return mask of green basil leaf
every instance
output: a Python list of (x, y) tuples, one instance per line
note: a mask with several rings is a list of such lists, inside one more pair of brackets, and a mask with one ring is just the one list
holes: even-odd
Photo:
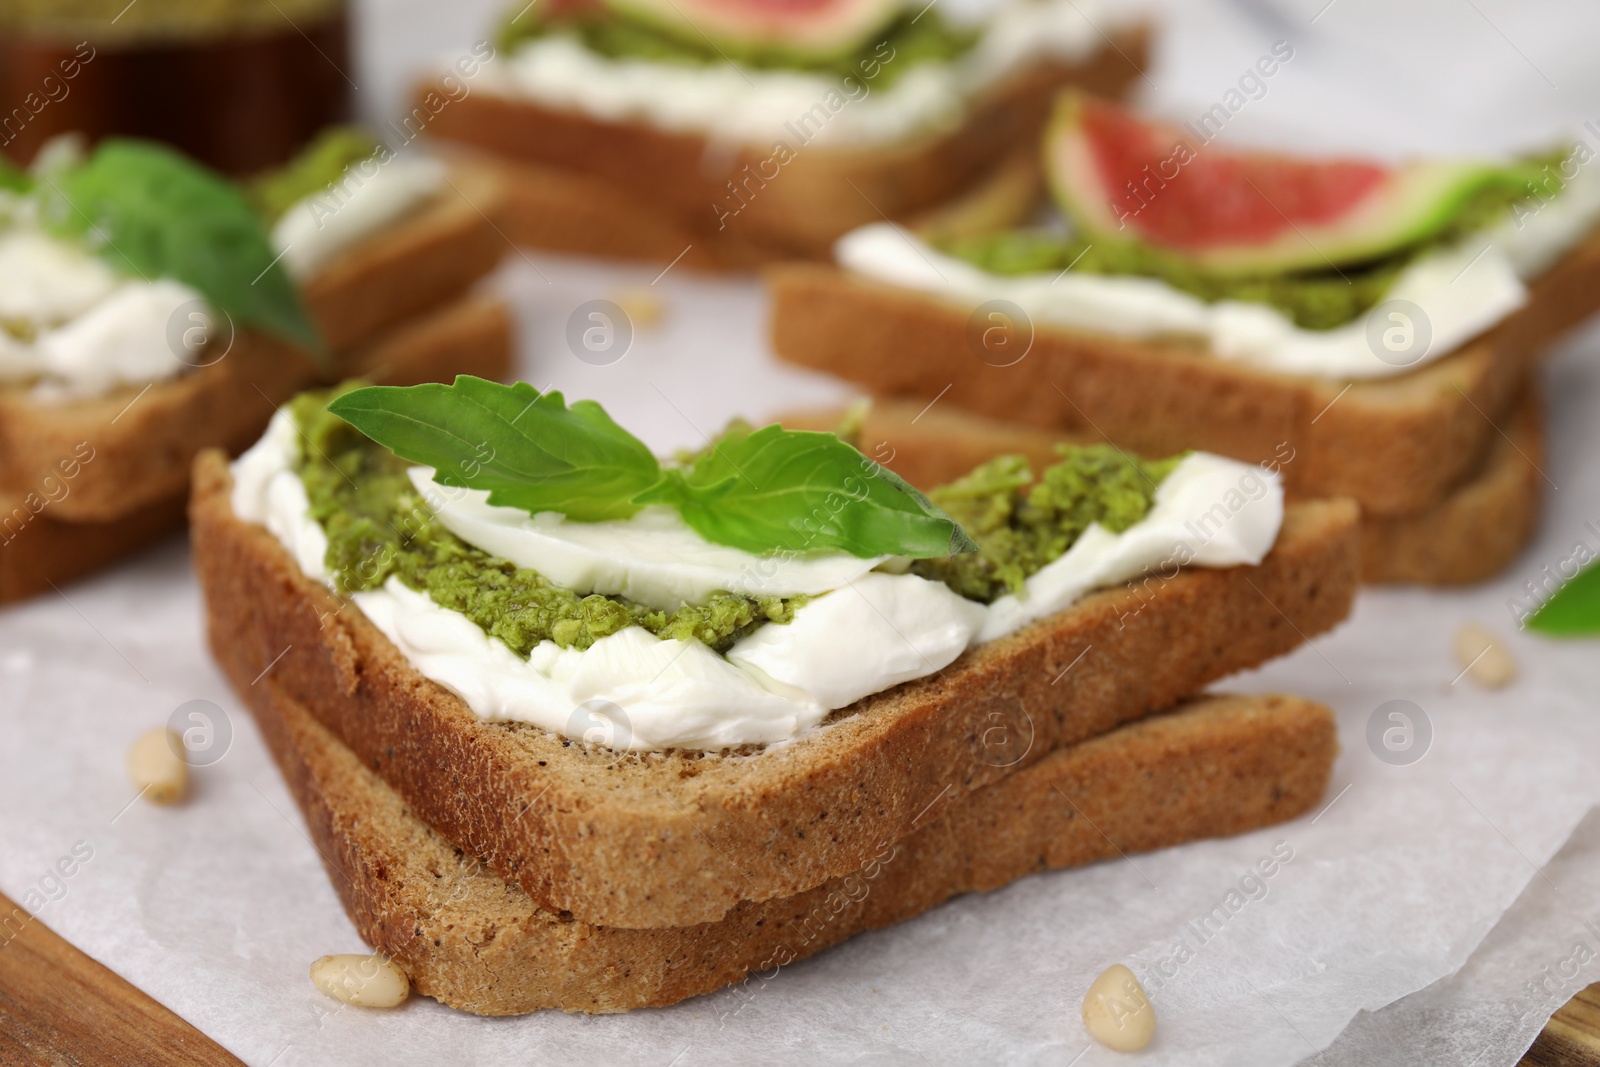
[(962, 528), (913, 487), (830, 433), (787, 430), (775, 424), (753, 432), (740, 425), (719, 438), (685, 470), (667, 470), (662, 484), (639, 498), (643, 502), (671, 503), (705, 539), (753, 552), (839, 550), (861, 557), (896, 555), (924, 558), (974, 551), (977, 546)]
[(405, 460), (434, 467), (440, 484), (488, 491), (490, 503), (534, 512), (555, 511), (580, 522), (627, 518), (649, 503), (673, 506), (706, 540), (752, 552), (841, 550), (857, 556), (900, 555), (923, 558), (976, 550), (976, 545), (960, 526), (915, 489), (832, 434), (786, 430), (776, 424), (754, 432), (742, 424), (731, 429), (684, 468), (663, 469), (645, 445), (615, 423), (597, 403), (579, 400), (568, 407), (559, 391), (540, 394), (525, 382), (509, 386), (462, 375), (451, 385), (359, 388), (333, 399), (327, 409)]
[(320, 354), (321, 342), (292, 281), (278, 262), (263, 225), (238, 186), (167, 147), (135, 140), (108, 139), (82, 164), (64, 171), (51, 184), (58, 195), (47, 204), (46, 223), (61, 233), (88, 240), (101, 257), (128, 274), (150, 278), (168, 277), (193, 287), (241, 327), (255, 327)]
[(1600, 633), (1600, 562), (1592, 563), (1564, 585), (1528, 619), (1527, 624), (1530, 628), (1547, 634), (1559, 636), (1579, 636)]
[(490, 503), (536, 512), (555, 511), (580, 522), (626, 518), (640, 510), (634, 499), (661, 479), (659, 464), (647, 446), (621, 428), (593, 401), (577, 401), (568, 408), (560, 392), (541, 393), (525, 383), (507, 386), (463, 374), (452, 385), (430, 384), (408, 387), (367, 387), (343, 394), (328, 405), (329, 410), (404, 459), (436, 468), (435, 480), (443, 485), (488, 490)]

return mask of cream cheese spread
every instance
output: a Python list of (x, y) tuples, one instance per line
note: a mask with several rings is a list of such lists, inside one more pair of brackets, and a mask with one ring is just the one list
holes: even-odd
[(706, 541), (667, 506), (648, 507), (626, 521), (574, 522), (557, 513), (530, 514), (522, 509), (489, 505), (487, 491), (447, 487), (434, 482), (432, 468), (416, 467), (409, 472), (413, 484), (446, 528), (468, 543), (575, 590), (621, 596), (667, 612), (720, 591), (772, 596), (814, 595), (836, 589), (872, 570), (887, 557), (861, 559), (844, 553), (768, 558)]
[[(38, 225), (32, 203), (0, 194), (0, 295), (0, 383), (32, 382), (34, 398), (45, 403), (97, 397), (123, 386), (141, 385), (174, 377), (194, 362), (185, 358), (204, 345), (206, 316), (200, 293), (172, 279), (125, 278), (79, 243), (56, 237)], [(193, 316), (180, 315), (182, 308), (193, 303)]]
[[(1012, 0), (987, 19), (976, 46), (952, 62), (921, 62), (884, 90), (870, 89), (870, 82), (845, 83), (835, 76), (810, 72), (747, 68), (731, 63), (697, 66), (632, 58), (614, 59), (589, 51), (573, 36), (556, 34), (527, 41), (485, 68), (489, 90), (609, 121), (640, 121), (665, 129), (706, 134), (721, 141), (771, 147), (775, 142), (857, 146), (887, 143), (959, 125), (973, 96), (1034, 60), (1073, 62), (1084, 58), (1103, 44), (1102, 31), (1121, 25), (1119, 15), (1095, 0)], [(884, 55), (877, 61), (890, 67), (895, 60)]]
[[(469, 543), (555, 578), (568, 574), (578, 592), (615, 591), (664, 607), (718, 589), (811, 594), (789, 624), (763, 624), (721, 656), (701, 643), (658, 638), (639, 626), (623, 629), (580, 651), (544, 641), (524, 660), (467, 618), (391, 577), (383, 587), (354, 594), (352, 600), (421, 673), (454, 692), (485, 721), (518, 721), (621, 749), (714, 749), (787, 740), (821, 723), (829, 712), (900, 683), (935, 673), (976, 644), (1008, 635), (1079, 600), (1085, 594), (1165, 566), (1257, 564), (1274, 544), (1282, 517), (1282, 487), (1277, 477), (1250, 465), (1199, 452), (1184, 458), (1162, 483), (1147, 517), (1118, 535), (1093, 525), (1069, 552), (1028, 579), (1024, 592), (984, 607), (922, 577), (873, 568), (882, 561), (821, 553), (782, 563), (717, 545), (686, 543), (697, 536), (650, 510), (628, 520), (603, 524), (572, 523), (548, 516), (502, 516), (477, 493), (432, 484), (424, 467), (412, 472), (442, 523)], [(324, 561), (327, 544), (295, 469), (298, 432), (288, 412), (278, 412), (265, 436), (233, 464), (232, 508), (240, 518), (265, 525), (313, 580), (332, 585)], [(762, 585), (747, 585), (752, 574), (767, 575)]]
[(1002, 276), (936, 250), (912, 234), (889, 223), (871, 224), (844, 235), (835, 246), (836, 261), (847, 270), (892, 285), (922, 291), (969, 307), (997, 299), (1012, 302), (1037, 323), (1140, 339), (1185, 335), (1203, 340), (1215, 357), (1277, 371), (1349, 379), (1375, 379), (1401, 374), (1446, 355), (1527, 303), (1526, 283), (1600, 224), (1600, 164), (1581, 170), (1561, 193), (1517, 224), (1511, 217), (1453, 246), (1424, 255), (1401, 273), (1382, 302), (1406, 301), (1422, 310), (1431, 335), (1425, 350), (1396, 358), (1369, 341), (1368, 315), (1327, 332), (1300, 328), (1281, 312), (1266, 305), (1236, 301), (1207, 303), (1156, 278), (1083, 274), (1071, 272)]
[(292, 204), (274, 225), (271, 236), (285, 268), (295, 279), (304, 279), (343, 252), (392, 224), (439, 194), (447, 184), (446, 168), (433, 158), (390, 155), (384, 159), (373, 157), (350, 166), (337, 184)]

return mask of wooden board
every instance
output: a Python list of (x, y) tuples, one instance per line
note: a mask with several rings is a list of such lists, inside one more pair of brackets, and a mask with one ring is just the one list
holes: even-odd
[(1600, 983), (1595, 983), (1582, 991), (1556, 1012), (1521, 1061), (1521, 1067), (1593, 1067), (1600, 1062)]
[[(243, 1067), (241, 1062), (168, 1009), (74, 947), (0, 893), (0, 1064), (42, 1064), (157, 1063), (180, 1067)], [(1523, 1059), (1519, 1067), (1600, 1067), (1600, 982), (1580, 992), (1552, 1018)]]
[(0, 1063), (37, 1065), (127, 1063), (174, 1065), (178, 1067), (243, 1067), (240, 1061), (162, 1005), (74, 947), (0, 893)]

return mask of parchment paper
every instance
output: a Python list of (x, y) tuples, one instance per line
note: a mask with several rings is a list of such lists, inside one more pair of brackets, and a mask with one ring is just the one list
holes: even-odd
[[(0, 890), (254, 1065), (440, 1063), (1078, 1063), (1122, 1062), (1089, 1041), (1077, 1017), (1084, 988), (1106, 964), (1124, 959), (1147, 981), (1161, 1024), (1145, 1063), (1289, 1065), (1324, 1050), (1315, 1063), (1513, 1063), (1553, 1009), (1600, 972), (1600, 963), (1569, 967), (1579, 940), (1600, 954), (1600, 832), (1588, 814), (1598, 799), (1600, 644), (1553, 642), (1514, 632), (1506, 601), (1581, 541), (1600, 548), (1600, 333), (1590, 330), (1547, 367), (1551, 438), (1545, 528), (1503, 578), (1469, 591), (1367, 590), (1344, 627), (1229, 688), (1303, 693), (1338, 710), (1343, 751), (1322, 809), (1282, 828), (1025, 880), (791, 965), (745, 998), (729, 992), (627, 1017), (476, 1020), (421, 999), (389, 1014), (340, 1008), (311, 989), (306, 967), (322, 953), (362, 950), (253, 726), (203, 651), (198, 595), (179, 539), (104, 575), (0, 613)], [(1245, 114), (1265, 132), (1287, 130), (1343, 148), (1361, 130), (1378, 146), (1474, 147), (1521, 144), (1600, 99), (1584, 33), (1553, 5), (1406, 14), (1409, 45), (1375, 5), (1339, 0), (1311, 27), (1309, 6), (1190, 7), (1178, 12), (1147, 93), (1178, 115), (1206, 106), (1276, 34), (1262, 20), (1285, 19), (1308, 44)], [(579, 303), (650, 284), (657, 272), (515, 254), (494, 285), (514, 301), (525, 330), (520, 369), (530, 381), (597, 398), (660, 449), (695, 444), (729, 417), (840, 402), (844, 387), (773, 363), (765, 348), (762, 298), (754, 281), (702, 279), (674, 270), (654, 283), (667, 315), (612, 366), (585, 365), (566, 346), (567, 320)], [(359, 79), (370, 114), (386, 114), (410, 64), (478, 34), (485, 6), (412, 3), (367, 8)], [(121, 765), (129, 741), (195, 699), (218, 705), (220, 760), (197, 771), (193, 798), (173, 811), (134, 802)], [(1459, 677), (1449, 638), (1469, 618), (1506, 638), (1522, 670), (1512, 687), (1492, 694)], [(1367, 740), (1373, 713), (1396, 699), (1416, 705), (1432, 737), (1399, 755)], [(1274, 848), (1293, 855), (1269, 879), (1244, 879)], [(1446, 97), (1484, 109), (1482, 119), (1430, 110)]]

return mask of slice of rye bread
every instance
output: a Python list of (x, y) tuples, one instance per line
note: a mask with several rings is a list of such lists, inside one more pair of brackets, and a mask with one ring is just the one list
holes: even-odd
[[(1018, 71), (975, 99), (963, 121), (955, 130), (937, 130), (887, 145), (835, 148), (788, 139), (792, 157), (775, 156), (775, 144), (723, 145), (700, 133), (668, 130), (637, 121), (608, 121), (482, 88), (432, 115), (427, 133), (498, 156), (513, 167), (507, 169), (507, 233), (521, 244), (563, 251), (636, 258), (716, 269), (742, 268), (779, 259), (826, 258), (836, 237), (867, 222), (918, 215), (954, 197), (1020, 146), (1032, 146), (1057, 91), (1071, 84), (1116, 97), (1145, 67), (1150, 35), (1146, 26), (1114, 32), (1105, 45), (1080, 63), (1040, 62)], [(447, 96), (439, 84), (423, 83), (418, 100)]]
[(81, 440), (93, 442), (98, 462), (85, 466), (71, 493), (51, 509), (60, 521), (103, 523), (184, 495), (194, 456), (204, 447), (242, 448), (260, 434), (263, 397), (274, 405), (319, 381), (345, 376), (356, 349), (376, 343), (384, 333), (460, 300), (470, 286), (491, 271), (510, 246), (491, 220), (501, 205), (498, 181), (480, 169), (458, 168), (451, 173), (452, 187), (413, 216), (345, 252), (304, 283), (304, 297), (327, 342), (337, 369), (331, 374), (285, 342), (251, 331), (240, 331), (222, 358), (183, 376), (143, 388), (130, 386), (100, 397), (58, 405), (37, 404), (23, 387), (0, 388), (0, 493), (25, 494), (51, 474)]
[(456, 162), (447, 174), (448, 186), (409, 217), (346, 250), (304, 282), (302, 295), (329, 348), (336, 353), (361, 344), (418, 314), (458, 299), (476, 282), (494, 269), (510, 248), (498, 222), (505, 208), (504, 186), (490, 170)]
[[(1535, 385), (1531, 381), (1498, 427), (1486, 461), (1433, 506), (1413, 514), (1361, 517), (1362, 573), (1367, 583), (1467, 584), (1489, 578), (1509, 564), (1532, 537), (1539, 524), (1543, 479), (1544, 439), (1542, 413)], [(916, 486), (926, 488), (950, 482), (1000, 453), (1024, 454), (1037, 471), (1054, 462), (1057, 443), (1092, 444), (1104, 440), (1091, 433), (1062, 434), (1032, 426), (985, 418), (942, 404), (933, 407), (893, 400), (874, 403), (860, 427), (863, 450)], [(797, 412), (778, 418), (786, 427), (832, 431), (842, 423), (844, 411)], [(1286, 452), (1280, 470), (1293, 465), (1297, 458)]]
[[(598, 926), (544, 909), (513, 882), (504, 881), (426, 825), (405, 801), (270, 677), (254, 684), (250, 657), (231, 657), (222, 663), (248, 704), (294, 795), (348, 915), (366, 941), (404, 967), (417, 990), (456, 1008), (484, 1015), (510, 1015), (549, 1008), (599, 1014), (666, 1005), (746, 979), (769, 982), (778, 968), (862, 932), (910, 919), (961, 893), (996, 889), (1022, 876), (1269, 826), (1306, 813), (1323, 797), (1338, 746), (1333, 716), (1324, 706), (1291, 696), (1209, 696), (1048, 755), (1024, 770), (964, 796), (896, 842), (874, 837), (871, 857), (861, 869), (796, 895), (740, 904), (715, 923), (644, 930)], [(724, 1005), (730, 1013), (755, 991), (746, 987)]]
[[(217, 657), (272, 669), (272, 676), (402, 794), (423, 819), (550, 909), (603, 925), (653, 928), (716, 921), (739, 902), (795, 894), (862, 867), (879, 839), (898, 840), (934, 802), (993, 782), (1058, 748), (1166, 708), (1221, 677), (1285, 653), (1346, 617), (1358, 583), (1357, 508), (1349, 501), (1304, 503), (1289, 509), (1277, 545), (1258, 568), (1188, 569), (1090, 595), (1069, 609), (965, 654), (943, 671), (857, 702), (796, 741), (729, 752), (622, 753), (574, 742), (529, 725), (481, 722), (459, 697), (423, 677), (360, 611), (306, 576), (268, 530), (233, 515), (230, 472), (221, 453), (206, 453), (197, 462), (191, 517), (195, 563), (208, 604), (209, 638)], [(1008, 762), (991, 750), (1007, 726), (1028, 730), (1033, 743), (1024, 756)]]
[[(61, 521), (58, 506), (77, 492), (77, 479), (60, 472), (25, 493), (0, 493), (0, 603), (21, 599), (92, 572), (151, 543), (183, 524), (188, 485), (114, 519), (96, 522)], [(400, 327), (372, 345), (345, 354), (341, 360), (347, 374), (391, 385), (451, 380), (458, 372), (503, 379), (510, 371), (512, 341), (509, 314), (497, 301), (483, 297), (467, 297)], [(236, 451), (258, 439), (274, 407), (260, 395), (241, 396), (226, 434), (227, 446)], [(117, 458), (96, 447), (91, 459), (79, 464), (80, 472)]]
[[(466, 160), (474, 167), (496, 173), (507, 192), (501, 220), (506, 236), (520, 245), (566, 253), (669, 264), (673, 261), (704, 271), (750, 270), (772, 262), (796, 258), (791, 250), (746, 240), (730, 226), (709, 237), (638, 197), (594, 178), (548, 165), (511, 161), (468, 149), (454, 149), (451, 157)], [(1030, 147), (998, 163), (955, 198), (928, 212), (908, 217), (907, 226), (950, 234), (985, 231), (1023, 224), (1032, 214), (1043, 184), (1035, 150)]]
[(1309, 497), (1350, 496), (1372, 516), (1415, 513), (1437, 505), (1483, 461), (1497, 435), (1492, 422), (1505, 414), (1537, 354), (1600, 306), (1600, 235), (1599, 230), (1531, 284), (1529, 303), (1491, 330), (1437, 361), (1388, 380), (1354, 382), (1275, 373), (1211, 357), (1194, 341), (1135, 341), (1039, 325), (1024, 358), (1004, 368), (985, 363), (968, 334), (972, 307), (851, 275), (832, 266), (793, 264), (769, 268), (772, 342), (779, 358), (858, 382), (872, 393), (953, 404), (980, 414), (1054, 429), (1092, 431), (1150, 455), (1197, 447), (1253, 462), (1269, 460), (1286, 447), (1298, 455), (1286, 472), (1289, 487)]

